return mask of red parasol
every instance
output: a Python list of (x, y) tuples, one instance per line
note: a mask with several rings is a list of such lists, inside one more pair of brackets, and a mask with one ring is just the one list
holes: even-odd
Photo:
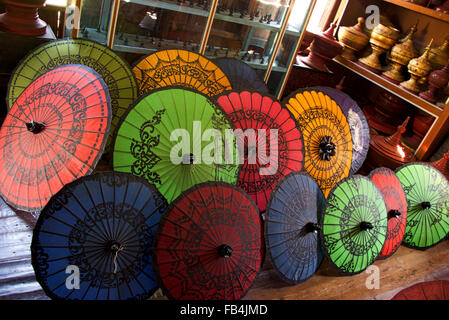
[(91, 172), (96, 165), (103, 151), (109, 132), (111, 117), (110, 99), (107, 87), (101, 77), (89, 67), (78, 65), (65, 65), (54, 69), (39, 77), (29, 85), (14, 103), (3, 124), (0, 133), (0, 193), (6, 202), (18, 209), (29, 211), (36, 211), (42, 209), (51, 197), (66, 184)]
[(407, 202), (401, 183), (394, 172), (387, 168), (382, 167), (372, 171), (370, 174), (370, 178), (380, 190), (384, 198), (387, 209), (388, 217), (388, 227), (386, 240), (378, 258), (386, 258), (394, 254), (401, 244), (404, 236), (407, 219)]
[(449, 281), (441, 280), (431, 281), (418, 283), (407, 288), (401, 291), (392, 298), (392, 300), (449, 300)]
[(221, 182), (207, 182), (195, 186), (183, 193), (175, 200), (170, 205), (161, 219), (153, 245), (153, 266), (160, 285), (166, 295), (172, 299), (201, 300), (223, 300), (239, 299), (246, 293), (261, 268), (263, 260), (263, 229), (259, 213), (252, 199), (240, 189), (232, 185)]
[(304, 166), (304, 146), (301, 133), (295, 120), (287, 108), (283, 107), (277, 100), (267, 95), (254, 92), (245, 91), (227, 93), (217, 97), (217, 102), (229, 116), (236, 129), (240, 129), (246, 134), (252, 129), (255, 134), (255, 139), (251, 139), (244, 135), (236, 135), (238, 145), (243, 145), (245, 155), (238, 181), (238, 186), (244, 189), (255, 201), (261, 211), (265, 210), (272, 191), (278, 182), (287, 174), (293, 171), (300, 171)]

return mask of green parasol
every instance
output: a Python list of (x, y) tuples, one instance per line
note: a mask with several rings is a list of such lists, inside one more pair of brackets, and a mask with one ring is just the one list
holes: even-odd
[(238, 173), (237, 156), (237, 148), (233, 137), (226, 139), (233, 130), (225, 114), (209, 100), (206, 95), (183, 88), (165, 88), (154, 90), (140, 98), (124, 115), (114, 141), (113, 164), (114, 170), (132, 173), (145, 178), (159, 189), (169, 203), (183, 191), (199, 183), (210, 181), (221, 181), (233, 184), (237, 182)]
[[(39, 47), (30, 52), (19, 64), (11, 76), (7, 94), (8, 111), (20, 95), (33, 81), (41, 75), (61, 65), (74, 64), (80, 64), (85, 65), (93, 69), (100, 74), (108, 87), (109, 93), (111, 98), (112, 116), (111, 127), (110, 131), (112, 136), (121, 117), (128, 107), (137, 97), (137, 83), (133, 73), (126, 62), (119, 56), (110, 49), (98, 43), (89, 40), (79, 39), (65, 39), (50, 42)], [(106, 145), (107, 152), (109, 152), (111, 140), (109, 139)]]
[(321, 234), (324, 251), (332, 264), (342, 273), (348, 275), (360, 273), (375, 261), (384, 244), (386, 238), (388, 223), (386, 206), (381, 192), (373, 182), (364, 176), (356, 175), (344, 179), (335, 186), (328, 197), (325, 212), (322, 217), (321, 225), (322, 230)]
[(444, 239), (449, 232), (449, 183), (445, 177), (436, 169), (429, 165), (421, 163), (409, 163), (397, 169), (396, 174), (402, 185), (407, 201), (408, 212), (407, 215), (407, 222), (403, 242), (407, 246), (419, 249), (425, 249), (435, 245)]

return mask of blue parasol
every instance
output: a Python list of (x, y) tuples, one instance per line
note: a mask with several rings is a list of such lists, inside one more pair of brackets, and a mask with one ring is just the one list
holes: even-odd
[(323, 256), (319, 242), (318, 225), (321, 215), (325, 208), (325, 198), (316, 181), (306, 173), (300, 172), (292, 172), (283, 178), (272, 193), (267, 209), (265, 224), (265, 236), (266, 246), (273, 265), (279, 276), (286, 282), (290, 284), (295, 284), (305, 281), (313, 275), (321, 263)]
[(33, 265), (37, 279), (48, 296), (54, 299), (83, 300), (147, 299), (158, 289), (152, 265), (152, 239), (162, 213), (166, 207), (166, 201), (155, 188), (143, 179), (126, 173), (102, 172), (81, 178), (67, 185), (52, 198), (40, 215), (34, 231), (31, 247)]

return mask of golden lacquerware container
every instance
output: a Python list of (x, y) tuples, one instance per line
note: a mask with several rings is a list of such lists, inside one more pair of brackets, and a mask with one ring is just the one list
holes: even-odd
[(408, 65), (411, 59), (418, 57), (418, 52), (414, 45), (413, 38), (417, 26), (415, 24), (411, 29), (407, 36), (392, 48), (390, 55), (390, 63), (389, 70), (383, 73), (383, 76), (397, 83), (404, 82), (405, 78), (402, 72), (404, 67)]
[(351, 61), (355, 61), (356, 57), (355, 53), (363, 49), (367, 46), (369, 42), (369, 38), (363, 31), (363, 25), (365, 21), (364, 17), (359, 17), (356, 25), (349, 27), (340, 27), (338, 34), (338, 40), (344, 45), (344, 49), (341, 55), (344, 58)]
[(389, 27), (382, 24), (378, 24), (373, 30), (369, 41), (373, 50), (372, 54), (366, 57), (362, 58), (358, 60), (359, 62), (367, 67), (374, 72), (378, 73), (382, 73), (382, 67), (381, 63), (379, 59), (380, 55), (390, 50), (399, 39), (400, 35), (400, 31), (393, 27)]
[(403, 82), (399, 85), (414, 93), (420, 93), (419, 80), (427, 76), (431, 72), (432, 68), (431, 64), (429, 61), (429, 54), (433, 40), (433, 38), (426, 48), (424, 53), (419, 57), (411, 60), (408, 65), (408, 69), (412, 77), (407, 81)]
[(448, 36), (440, 47), (431, 49), (430, 53), (429, 54), (429, 59), (433, 70), (438, 70), (443, 69), (449, 59), (449, 38)]

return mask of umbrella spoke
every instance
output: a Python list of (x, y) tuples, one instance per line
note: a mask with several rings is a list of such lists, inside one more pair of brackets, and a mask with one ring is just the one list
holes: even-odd
[[(184, 213), (184, 217), (185, 215), (190, 220), (202, 231), (201, 234), (207, 236), (208, 239), (201, 239), (206, 241), (209, 245), (206, 247), (212, 248), (216, 248), (217, 246), (218, 245), (210, 235), (206, 233), (206, 231), (200, 228), (200, 225), (193, 220), (188, 215)], [(198, 236), (198, 234), (193, 231), (189, 229), (185, 226), (173, 220), (169, 219), (167, 218), (169, 217), (164, 217), (165, 220), (175, 226), (180, 228), (186, 231), (191, 234)], [(203, 242), (202, 245), (206, 245)]]

